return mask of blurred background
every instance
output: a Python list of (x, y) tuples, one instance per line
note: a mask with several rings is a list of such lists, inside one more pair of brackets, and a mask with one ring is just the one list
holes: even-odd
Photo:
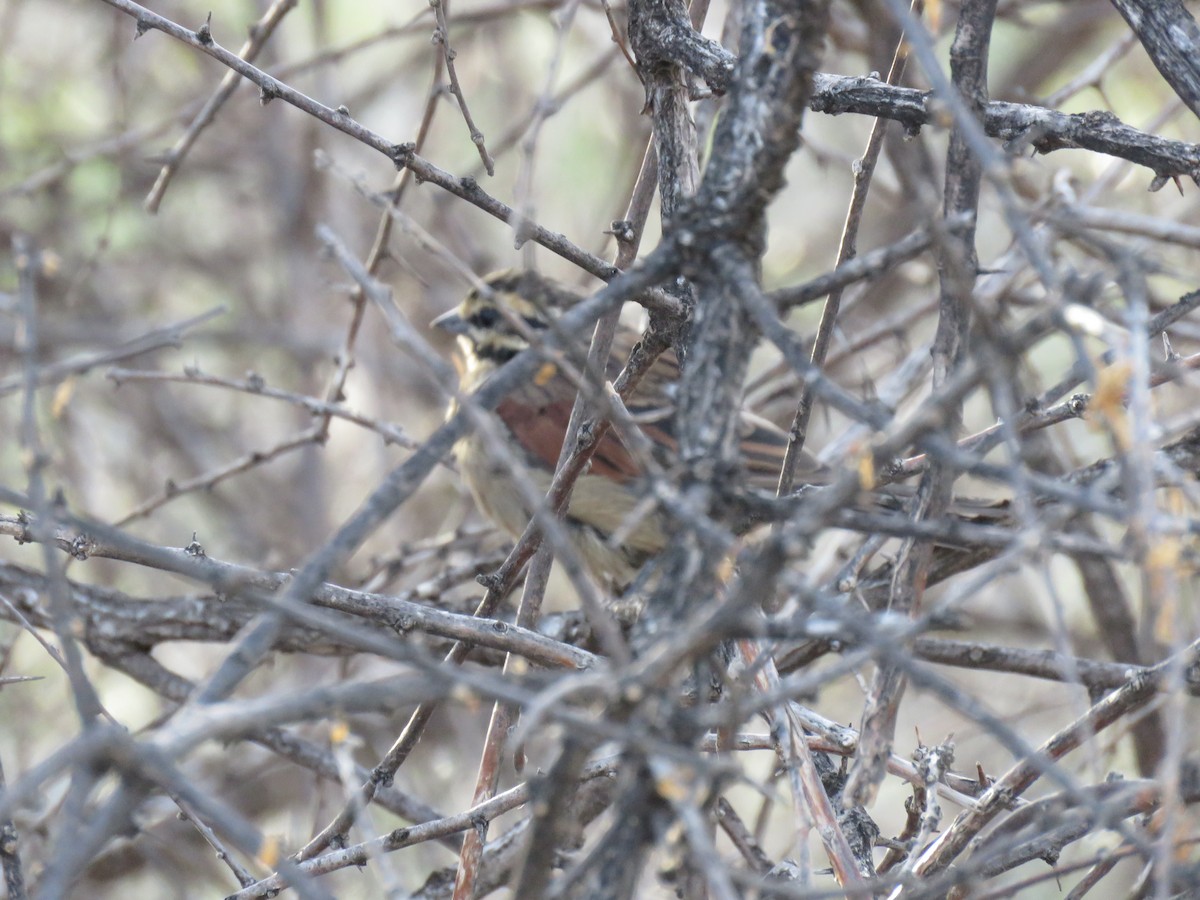
[[(135, 40), (134, 20), (101, 2), (0, 0), (0, 484), (23, 492), (29, 475), (21, 440), (21, 328), (11, 239), (26, 234), (47, 260), (37, 285), (40, 364), (52, 367), (35, 397), (48, 486), (74, 511), (168, 548), (199, 542), (210, 557), (276, 572), (299, 567), (442, 420), (447, 388), (396, 345), (378, 311), (368, 303), (356, 332), (352, 283), (313, 236), (323, 223), (357, 256), (367, 260), (382, 223), (379, 199), (396, 187), (397, 171), (383, 156), (279, 100), (263, 106), (255, 86), (239, 84), (147, 210), (164, 159), (228, 73), (215, 61), (154, 30)], [(612, 259), (611, 223), (623, 217), (649, 134), (642, 88), (598, 2), (453, 0), (448, 33), (464, 95), (496, 167), (488, 177), (440, 68), (430, 4), (308, 0), (284, 15), (254, 64), (395, 143), (422, 139), (420, 154), (594, 253)], [(1114, 113), (1128, 124), (1165, 137), (1200, 142), (1200, 123), (1180, 105), (1108, 2), (1002, 2), (992, 47), (992, 99)], [(460, 268), (480, 273), (529, 262), (586, 292), (600, 283), (542, 248), (515, 250), (513, 228), (434, 186), (408, 181), (375, 275), (391, 288), (404, 315), (449, 360), (454, 347), (426, 324), (468, 289)], [(480, 596), (472, 575), (494, 569), (510, 542), (479, 517), (450, 466), (442, 466), (332, 580), (398, 594), (454, 569), (437, 602), (465, 612)], [(810, 114), (783, 193), (774, 205), (763, 279), (769, 289), (796, 284), (832, 268), (856, 160), (872, 124), (866, 117)], [(937, 277), (928, 255), (850, 290), (828, 368), (841, 385), (871, 396), (933, 332)], [(187, 763), (194, 777), (291, 850), (336, 812), (343, 788), (261, 748), (240, 744), (203, 746)], [(1152, 172), (1088, 151), (1016, 158), (1010, 180), (1034, 220), (1073, 204), (1200, 227), (1193, 184), (1148, 192)], [(1105, 655), (1070, 562), (1054, 558), (957, 601), (971, 631), (997, 641)], [(142, 834), (112, 846), (88, 874), (79, 896), (212, 896), (233, 891), (232, 881), (166, 799), (141, 811)], [(41, 675), (45, 680), (0, 688), (0, 757), (10, 784), (61, 746), (74, 722), (67, 679), (26, 629), (0, 622), (0, 674)], [(921, 192), (940, 189), (946, 132), (933, 126), (910, 138), (893, 125), (866, 210), (860, 252), (897, 241), (925, 219)], [(397, 784), (446, 812), (466, 808), (487, 706), (438, 717)], [(1043, 300), (1035, 278), (1021, 270), (991, 191), (985, 186), (979, 234), (981, 289), (1007, 321), (1019, 321)], [(837, 2), (822, 71), (850, 76), (887, 71), (897, 33), (875, 2)], [(997, 693), (989, 674), (953, 673), (1035, 743), (1086, 707), (1086, 697), (1066, 686), (1019, 680)], [(920, 696), (904, 709), (897, 751), (955, 734), (960, 768), (1002, 772), (1010, 758), (979, 726)], [(239, 697), (393, 670), (394, 664), (364, 655), (281, 653), (240, 688)], [(426, 844), (395, 855), (380, 869), (336, 874), (326, 884), (339, 897), (381, 896), (391, 883), (412, 891), (454, 853)], [(68, 566), (70, 579), (150, 601), (195, 592), (195, 585), (143, 566), (97, 559)], [(91, 658), (87, 667), (109, 712), (134, 733), (154, 726), (175, 703)], [(191, 29), (210, 18), (213, 39), (236, 53), (267, 2), (152, 3), (153, 11)], [(1195, 245), (1121, 235), (1150, 266), (1154, 310), (1195, 288)], [(765, 348), (755, 359), (748, 395), (763, 414), (787, 424), (797, 385)], [(51, 780), (18, 819), (31, 878), (69, 784)], [(1074, 420), (1044, 436), (1066, 467), (1112, 454), (1105, 432)], [(153, 658), (182, 677), (201, 681), (226, 653), (223, 642), (159, 644)], [(1026, 355), (1022, 396), (1053, 384), (1075, 359), (1066, 339), (1054, 338)], [(356, 716), (351, 754), (368, 767), (388, 747), (404, 717)], [(1154, 393), (1164, 437), (1193, 422), (1194, 395), (1184, 386)], [(849, 677), (823, 694), (818, 708), (835, 721), (853, 721), (861, 704), (861, 685)], [(848, 422), (819, 408), (809, 446), (840, 457)], [(1123, 733), (1096, 744), (1096, 769), (1136, 768)], [(886, 835), (903, 827), (902, 785), (874, 811)], [(4, 540), (0, 560), (40, 569), (41, 549)], [(957, 4), (930, 4), (944, 60)], [(996, 415), (984, 396), (968, 402), (966, 432), (989, 426)], [(788, 320), (806, 339), (818, 320), (819, 304), (797, 309)], [(1170, 332), (1174, 351), (1192, 353), (1197, 328), (1184, 322)], [(1085, 263), (1094, 246), (1062, 239), (1053, 253)], [(1102, 312), (1118, 299), (1110, 281), (1096, 281), (1094, 303)], [(295, 727), (295, 732), (329, 746), (329, 721)], [(721, 39), (727, 8), (714, 2), (704, 32)], [(314, 417), (312, 403), (337, 403), (348, 416)], [(551, 603), (572, 607), (566, 582), (554, 581)], [(782, 855), (792, 837), (786, 828), (764, 842)], [(831, 574), (841, 558), (831, 548), (813, 562)], [(655, 212), (641, 246), (653, 249), (659, 232)], [(1136, 597), (1137, 572), (1114, 568)], [(710, 100), (697, 103), (697, 119), (712, 123)], [(924, 395), (918, 388), (900, 399), (901, 410)], [(910, 63), (907, 84), (927, 86)], [(752, 765), (769, 774), (770, 752)], [(172, 334), (162, 330), (213, 314)], [(400, 822), (378, 813), (380, 830)]]

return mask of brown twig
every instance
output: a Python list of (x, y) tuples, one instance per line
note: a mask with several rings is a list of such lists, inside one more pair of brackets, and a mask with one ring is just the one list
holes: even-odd
[[(239, 76), (233, 71), (226, 73), (216, 91), (196, 115), (172, 148), (165, 154), (165, 161), (151, 190), (144, 202), (144, 208), (152, 214), (157, 213), (169, 184), (185, 158), (202, 133), (215, 119), (218, 113), (231, 96), (240, 82)], [(298, 0), (275, 0), (251, 28), (249, 38), (239, 51), (238, 56), (247, 62), (252, 62), (261, 52), (279, 24), (289, 12), (297, 6)]]

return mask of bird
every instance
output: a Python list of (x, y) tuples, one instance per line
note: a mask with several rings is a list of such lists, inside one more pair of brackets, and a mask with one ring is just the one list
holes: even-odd
[[(646, 510), (646, 478), (637, 456), (614, 428), (600, 440), (588, 469), (576, 480), (563, 521), (572, 546), (596, 581), (618, 594), (628, 589), (648, 561), (666, 548), (670, 532), (662, 510)], [(470, 395), (508, 361), (537, 342), (537, 336), (551, 330), (557, 317), (583, 297), (534, 270), (501, 270), (483, 278), (456, 307), (433, 320), (432, 326), (456, 336), (461, 355), (460, 394)], [(541, 496), (548, 490), (561, 450), (579, 384), (549, 358), (534, 376), (509, 393), (494, 410)], [(515, 537), (524, 531), (532, 514), (514, 480), (485, 437), (475, 431), (457, 441), (453, 453), (463, 479), (481, 513)], [(624, 403), (660, 461), (668, 468), (678, 447), (674, 432), (673, 396), (679, 375), (679, 362), (673, 350), (662, 354)], [(747, 484), (774, 490), (788, 443), (788, 434), (770, 422), (747, 411), (740, 412), (739, 456)], [(615, 379), (639, 336), (635, 330), (621, 325), (614, 341), (604, 378)], [(799, 467), (808, 478), (823, 471), (812, 456), (804, 454)], [(451, 400), (448, 416), (456, 411), (458, 402)]]

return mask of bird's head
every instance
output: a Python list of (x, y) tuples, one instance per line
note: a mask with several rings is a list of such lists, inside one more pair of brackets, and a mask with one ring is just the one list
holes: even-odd
[(457, 336), (469, 363), (477, 362), (501, 365), (530, 346), (530, 338), (549, 328), (557, 317), (579, 299), (576, 294), (533, 271), (506, 270), (486, 276), (481, 285), (472, 289), (458, 306), (433, 320), (432, 325)]

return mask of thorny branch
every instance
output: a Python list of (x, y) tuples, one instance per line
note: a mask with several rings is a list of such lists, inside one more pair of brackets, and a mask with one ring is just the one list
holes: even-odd
[[(275, 65), (294, 40), (288, 2), (272, 3), (239, 56), (217, 43), (228, 22), (185, 27), (128, 0), (104, 3), (181, 43), (154, 52), (201, 53), (226, 67), (220, 89), (200, 111), (182, 78), (157, 78), (144, 45), (105, 47), (115, 61), (94, 115), (114, 115), (108, 140), (40, 130), (28, 143), (67, 144), (62, 165), (6, 148), (26, 174), (0, 195), (0, 218), (15, 237), (9, 286), (0, 267), (0, 427), (15, 438), (0, 462), (0, 533), (13, 539), (0, 568), (0, 681), (5, 720), (31, 725), (0, 740), (0, 859), (10, 897), (93, 890), (118, 853), (121, 870), (256, 898), (289, 888), (306, 898), (337, 895), (351, 865), (393, 895), (606, 897), (783, 895), (956, 896), (1039, 858), (1079, 896), (1136, 864), (1148, 895), (1187, 890), (1200, 759), (1186, 727), (1200, 683), (1194, 612), (1200, 468), (1193, 226), (1159, 187), (1200, 177), (1194, 69), (1200, 38), (1183, 4), (1113, 0), (1112, 9), (1056, 9), (1031, 29), (1011, 3), (962, 2), (935, 35), (900, 2), (843, 4), (834, 23), (820, 0), (736, 4), (718, 42), (700, 4), (639, 0), (628, 8), (634, 72), (608, 65), (623, 11), (584, 2), (559, 10), (552, 60), (534, 59), (545, 3), (434, 11), (337, 46), (328, 39), (337, 4), (320, 5), (301, 64)], [(460, 290), (446, 273), (483, 273), (519, 224), (517, 238), (550, 249), (557, 274), (579, 269), (608, 282), (438, 425), (456, 378), (419, 329)], [(670, 548), (648, 565), (618, 632), (556, 515), (603, 434), (619, 434), (646, 462), (641, 511), (672, 523)], [(592, 355), (602, 363), (628, 300), (647, 308), (651, 323), (614, 391), (581, 377), (580, 397), (600, 398), (601, 420), (581, 421), (545, 504), (529, 476), (532, 463), (486, 413), (595, 328)], [(475, 428), (538, 513), (515, 548), (462, 510), (450, 449)], [(742, 413), (748, 395), (773, 422), (799, 421), (805, 444), (838, 448), (781, 494), (744, 476), (763, 423)], [(147, 230), (128, 218), (149, 183), (132, 159), (152, 134), (139, 105), (170, 105), (192, 123), (160, 173), (182, 197)], [(17, 35), (58, 4), (0, 6), (0, 44), (37, 83), (60, 84)], [(666, 352), (683, 362), (664, 409), (630, 413), (619, 396)], [(1157, 117), (1109, 103), (1137, 40), (1163, 77), (1133, 91), (1166, 104)], [(233, 103), (240, 79), (311, 116), (303, 143), (286, 132), (290, 118)], [(51, 97), (4, 96), (6, 120), (43, 130), (69, 118)], [(852, 204), (845, 171), (862, 150), (824, 115), (877, 119)], [(991, 64), (987, 51), (998, 21), (1029, 37), (1029, 55)], [(908, 78), (821, 74), (885, 65), (897, 45), (913, 52)], [(403, 86), (418, 63), (434, 80), (413, 124)], [(436, 124), (445, 72), (470, 134)], [(474, 800), (469, 792), (483, 718), (497, 714)], [(657, 182), (662, 238), (637, 253)], [(543, 538), (517, 614), (507, 598)], [(839, 257), (830, 225), (849, 205), (853, 222)], [(450, 850), (420, 872), (413, 849), (433, 841)], [(98, 164), (119, 170), (111, 196), (87, 179)], [(382, 155), (393, 179), (344, 173)], [(650, 444), (646, 418), (670, 423), (671, 447)], [(1098, 863), (1080, 845), (1101, 834), (1118, 845)], [(834, 292), (821, 328), (799, 307)], [(150, 699), (134, 710), (115, 672), (134, 680)], [(451, 173), (477, 155), (494, 182)], [(423, 29), (435, 39), (418, 54), (396, 42)], [(319, 826), (271, 838), (275, 821), (314, 822)], [(513, 146), (531, 161), (512, 193)], [(602, 230), (618, 239), (616, 256), (592, 244)], [(949, 73), (934, 48), (953, 31)], [(381, 341), (380, 314), (407, 356)], [(353, 63), (385, 45), (365, 76)], [(138, 529), (111, 524), (133, 507)], [(171, 861), (143, 848), (183, 847)], [(549, 576), (551, 548), (568, 578)]]

